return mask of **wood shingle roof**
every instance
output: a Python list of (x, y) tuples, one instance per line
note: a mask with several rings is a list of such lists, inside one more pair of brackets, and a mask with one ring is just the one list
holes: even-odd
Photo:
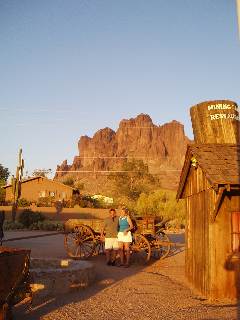
[(182, 170), (177, 196), (177, 198), (180, 198), (185, 184), (191, 163), (192, 156), (196, 159), (197, 163), (201, 168), (211, 185), (240, 185), (240, 145), (232, 144), (192, 144), (194, 145), (189, 145), (186, 153), (185, 162)]

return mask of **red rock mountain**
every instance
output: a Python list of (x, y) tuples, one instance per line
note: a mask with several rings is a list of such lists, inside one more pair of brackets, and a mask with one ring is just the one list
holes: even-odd
[[(68, 165), (66, 159), (62, 164), (57, 166), (57, 170), (55, 175), (55, 179), (60, 180), (65, 180), (67, 176), (71, 176), (75, 179), (85, 182), (95, 179), (95, 187), (96, 187), (103, 176), (109, 174), (109, 171), (120, 170), (123, 162), (126, 158), (130, 160), (134, 158), (143, 160), (149, 166), (149, 172), (159, 177), (161, 187), (165, 188), (176, 189), (186, 150), (187, 144), (191, 142), (185, 135), (183, 125), (175, 120), (161, 126), (154, 125), (149, 115), (141, 114), (134, 118), (121, 121), (116, 132), (109, 128), (102, 129), (96, 132), (92, 138), (85, 136), (80, 137), (78, 144), (79, 155), (75, 157), (72, 164)], [(93, 189), (92, 192), (100, 192), (101, 186)]]

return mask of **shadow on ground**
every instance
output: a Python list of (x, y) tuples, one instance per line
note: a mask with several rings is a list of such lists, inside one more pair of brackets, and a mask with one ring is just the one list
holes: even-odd
[[(106, 266), (105, 262), (105, 258), (102, 254), (101, 256), (94, 257), (88, 260), (95, 265), (96, 271), (96, 279), (94, 283), (90, 286), (86, 288), (70, 293), (66, 295), (62, 295), (54, 296), (45, 301), (38, 305), (35, 305), (33, 297), (33, 307), (29, 308), (29, 303), (22, 303), (15, 307), (14, 311), (14, 315), (16, 319), (27, 320), (35, 320), (39, 319), (52, 311), (60, 308), (66, 305), (81, 301), (90, 298), (99, 292), (115, 285), (125, 278), (130, 277), (143, 270), (146, 266), (140, 266), (136, 264), (132, 264), (129, 268), (126, 268), (114, 266)], [(155, 259), (149, 262), (148, 266), (155, 262)]]

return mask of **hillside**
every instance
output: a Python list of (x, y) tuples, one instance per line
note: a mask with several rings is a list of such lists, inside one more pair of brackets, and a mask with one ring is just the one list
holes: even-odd
[(65, 159), (57, 168), (55, 178), (57, 180), (63, 181), (70, 177), (74, 179), (75, 183), (84, 184), (85, 191), (90, 193), (105, 192), (109, 184), (107, 177), (114, 171), (120, 171), (124, 162), (134, 159), (141, 160), (148, 165), (149, 172), (158, 178), (161, 187), (169, 189), (176, 189), (186, 150), (187, 144), (191, 142), (185, 135), (184, 130), (184, 126), (180, 123), (174, 120), (161, 126), (155, 125), (149, 115), (143, 114), (139, 114), (136, 118), (124, 119), (120, 122), (119, 127), (116, 132), (109, 128), (102, 129), (96, 132), (93, 137), (84, 136), (80, 137), (78, 144), (78, 155), (74, 157), (73, 163), (69, 165)]

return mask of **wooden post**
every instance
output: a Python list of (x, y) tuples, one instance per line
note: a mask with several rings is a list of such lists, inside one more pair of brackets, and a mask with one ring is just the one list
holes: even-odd
[(238, 107), (236, 103), (232, 101), (228, 100), (215, 100), (213, 101), (207, 101), (196, 105), (191, 107), (190, 111), (195, 142), (196, 143), (229, 143), (236, 144), (240, 143), (239, 134), (239, 125), (240, 127)]

